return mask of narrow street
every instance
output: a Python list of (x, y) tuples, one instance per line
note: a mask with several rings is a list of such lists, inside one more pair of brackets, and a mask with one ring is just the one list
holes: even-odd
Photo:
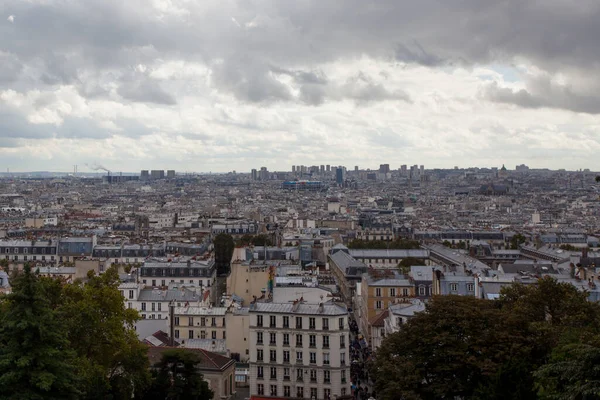
[(351, 333), (350, 342), (351, 374), (352, 392), (356, 400), (367, 400), (372, 397), (374, 397), (372, 380), (371, 382), (366, 366), (371, 354), (369, 347), (363, 336), (359, 331), (356, 321), (353, 318), (350, 323), (350, 327)]

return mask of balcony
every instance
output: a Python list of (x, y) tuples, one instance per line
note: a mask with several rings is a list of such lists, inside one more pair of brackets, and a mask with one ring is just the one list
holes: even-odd
[(277, 377), (272, 375), (270, 376), (270, 380), (277, 380)]
[(257, 340), (256, 344), (259, 345), (263, 345), (263, 341), (261, 340)]
[(329, 327), (327, 326), (323, 326), (322, 330), (324, 331), (328, 331), (329, 329)]
[(303, 382), (303, 377), (301, 376), (297, 376), (297, 382)]
[(290, 381), (290, 376), (284, 376), (283, 379), (285, 381)]
[(269, 344), (271, 346), (276, 346), (276, 341), (270, 341)]
[(330, 348), (329, 343), (324, 343), (322, 347), (324, 348), (322, 349), (328, 349)]
[(263, 375), (257, 375), (257, 379), (261, 380), (265, 377)]
[(317, 382), (317, 378), (315, 377), (311, 377), (310, 380), (310, 382), (315, 383)]
[(283, 324), (283, 328), (285, 329), (289, 329), (289, 324)]
[(331, 380), (327, 378), (325, 378), (324, 381), (324, 383), (328, 383), (327, 384), (331, 383)]

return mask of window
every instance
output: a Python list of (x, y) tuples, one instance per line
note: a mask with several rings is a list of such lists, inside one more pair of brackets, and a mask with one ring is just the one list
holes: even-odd
[(158, 311), (161, 311), (161, 307), (162, 303), (158, 302), (160, 303), (157, 303)]
[(144, 302), (142, 303), (141, 304), (141, 309), (142, 311), (146, 311), (146, 303)]
[(313, 399), (317, 399), (317, 388), (310, 388), (310, 398)]
[(341, 372), (341, 381), (342, 383), (346, 383), (346, 370), (342, 369)]
[(189, 339), (193, 339), (194, 337), (194, 332), (193, 330), (189, 330), (188, 333), (188, 337)]
[(396, 297), (396, 288), (390, 288), (389, 291), (390, 297)]
[(188, 326), (192, 326), (194, 325), (193, 322), (193, 317), (188, 317)]
[(376, 288), (375, 293), (376, 291), (375, 296), (377, 297), (381, 297), (382, 295), (382, 289), (380, 288)]
[(270, 395), (273, 396), (277, 396), (277, 385), (270, 385)]
[(309, 329), (316, 329), (316, 321), (315, 321), (316, 319), (311, 317), (310, 319), (309, 317)]
[(402, 289), (403, 293), (403, 296), (409, 296), (409, 290), (408, 288), (404, 288)]
[(295, 378), (299, 381), (303, 381), (303, 369), (301, 368), (299, 368), (295, 371), (297, 371), (297, 378)]
[(316, 335), (309, 335), (309, 347), (316, 347)]
[(284, 368), (283, 370), (284, 380), (288, 380), (289, 382), (290, 378), (290, 368)]
[(283, 362), (285, 363), (289, 363), (290, 361), (290, 352), (289, 350), (285, 350), (284, 352), (283, 350)]
[(347, 336), (343, 335), (341, 336), (340, 337), (340, 348), (345, 348), (345, 337)]
[(329, 365), (330, 363), (329, 353), (323, 353), (323, 365)]
[(257, 361), (263, 361), (263, 350), (261, 349), (257, 349)]
[(341, 352), (340, 355), (340, 362), (343, 366), (344, 364), (345, 366), (346, 362), (345, 352)]
[(309, 355), (310, 359), (310, 363), (312, 364), (316, 364), (316, 353), (314, 352), (310, 352)]
[(277, 368), (275, 367), (271, 367), (270, 370), (270, 378), (272, 379), (276, 379), (277, 377)]
[(323, 389), (324, 397), (324, 399), (330, 399), (331, 397), (331, 390), (326, 388), (327, 389)]
[(285, 346), (289, 346), (289, 334), (285, 333), (284, 335), (283, 333), (283, 345)]
[(201, 334), (200, 338), (202, 339), (206, 339), (206, 331), (202, 330), (201, 333)]
[[(329, 370), (325, 370), (324, 373), (324, 383), (330, 383), (330, 372)], [(327, 398), (326, 396), (325, 398)]]
[(458, 284), (456, 283), (450, 283), (449, 288), (450, 286), (450, 291), (455, 292), (458, 290)]
[(344, 329), (345, 324), (344, 323), (344, 318), (339, 318), (339, 329)]
[(322, 329), (325, 330), (329, 330), (329, 319), (327, 318), (323, 318), (322, 321)]
[(201, 326), (206, 326), (206, 319), (207, 318), (203, 317), (201, 319)]
[(302, 361), (303, 357), (303, 352), (299, 351), (300, 352), (296, 352), (296, 361), (299, 362), (297, 361)]
[(276, 327), (276, 316), (271, 316), (269, 317), (270, 319), (270, 327)]
[(344, 387), (342, 388), (341, 389), (341, 396), (345, 396), (346, 394), (346, 388)]
[(261, 315), (257, 315), (257, 325), (258, 327), (262, 327), (263, 325), (263, 316)]
[(214, 317), (212, 317), (211, 322), (211, 326), (215, 327), (216, 325), (216, 318)]
[(382, 309), (382, 301), (376, 301), (375, 304), (375, 308), (378, 309)]
[(302, 336), (301, 334), (297, 334), (296, 337), (296, 346), (298, 347), (302, 347), (303, 345), (302, 340)]
[(263, 344), (263, 332), (257, 332), (257, 344)]
[(296, 397), (300, 398), (304, 398), (303, 387), (297, 387), (297, 391), (296, 395), (297, 395)]
[(311, 369), (310, 372), (310, 381), (312, 382), (316, 382), (317, 380), (317, 371), (315, 369)]
[(223, 331), (222, 333), (223, 339), (226, 339), (226, 331)]
[(263, 368), (262, 366), (258, 366), (257, 369), (257, 376), (258, 378), (262, 378), (264, 377), (264, 373)]
[(179, 317), (175, 317), (175, 325), (179, 326), (180, 324)]
[(276, 343), (276, 333), (270, 333), (270, 345), (275, 345)]
[(155, 311), (155, 303), (151, 303), (151, 310), (154, 311)]
[(289, 328), (289, 318), (288, 316), (284, 316), (283, 319), (283, 328)]
[(302, 317), (296, 317), (296, 329), (302, 329)]
[(401, 317), (398, 317), (397, 320), (397, 325), (402, 325), (404, 321), (403, 320)]
[(129, 299), (133, 299), (134, 297), (134, 292), (133, 290), (129, 290)]
[(277, 359), (276, 354), (276, 350), (270, 350), (270, 361), (272, 362), (276, 362)]
[(425, 286), (419, 286), (419, 294), (420, 296), (424, 296), (426, 294), (426, 290)]
[(264, 385), (262, 384), (258, 384), (257, 387), (257, 393), (260, 395), (264, 395)]
[(329, 348), (329, 336), (323, 336), (323, 348)]
[(175, 336), (175, 338), (179, 338), (179, 330), (175, 330), (174, 332)]
[(216, 339), (217, 337), (217, 333), (216, 331), (212, 331), (211, 333), (212, 339)]
[(472, 283), (468, 283), (467, 286), (467, 291), (474, 291), (474, 284)]
[(290, 397), (291, 395), (290, 386), (284, 386), (283, 391), (284, 393), (284, 397)]

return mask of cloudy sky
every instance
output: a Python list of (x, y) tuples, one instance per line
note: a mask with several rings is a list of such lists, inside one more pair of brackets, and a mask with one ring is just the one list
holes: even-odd
[(101, 164), (116, 172), (168, 167), (180, 171), (248, 171), (252, 168), (289, 169), (296, 164), (325, 164), (370, 167), (389, 162), (392, 168), (417, 163), (428, 167), (527, 165), (539, 167), (600, 170), (600, 2), (596, 0), (347, 0), (343, 1), (305, 0), (218, 0), (2, 0), (0, 4), (0, 169), (70, 171), (76, 163), (83, 172), (86, 164)]

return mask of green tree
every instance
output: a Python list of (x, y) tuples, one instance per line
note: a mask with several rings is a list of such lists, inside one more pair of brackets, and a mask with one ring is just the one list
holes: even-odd
[(402, 259), (398, 265), (398, 269), (403, 273), (407, 275), (410, 270), (411, 265), (412, 266), (423, 265), (423, 261), (413, 257), (409, 257)]
[(399, 332), (387, 337), (376, 353), (372, 371), (375, 381), (376, 397), (381, 400), (412, 399), (470, 398), (477, 394), (479, 387), (490, 383), (500, 367), (508, 358), (508, 352), (502, 348), (509, 345), (511, 338), (506, 335), (502, 329), (502, 320), (500, 310), (495, 303), (470, 297), (454, 296), (442, 296), (433, 298), (427, 306), (426, 312), (418, 314), (406, 324)]
[(197, 367), (201, 360), (195, 353), (186, 350), (178, 349), (173, 349), (164, 351), (160, 362), (154, 366), (153, 381), (152, 386), (144, 398), (146, 400), (209, 400), (213, 398), (213, 393)]
[(215, 264), (217, 271), (218, 275), (223, 276), (228, 275), (230, 271), (231, 265), (231, 259), (234, 251), (235, 245), (234, 241), (231, 235), (225, 233), (221, 233), (216, 235), (213, 241), (215, 256)]
[(521, 234), (518, 233), (514, 235), (513, 236), (510, 241), (510, 245), (511, 249), (515, 250), (519, 249), (520, 245), (526, 242), (526, 237)]
[(549, 362), (541, 367), (535, 374), (538, 385), (540, 398), (552, 400), (574, 399), (589, 400), (600, 400), (600, 347), (593, 345), (581, 343), (572, 343), (557, 347), (553, 352)]
[(140, 318), (136, 310), (126, 308), (123, 297), (118, 288), (120, 282), (116, 266), (112, 267), (100, 276), (96, 276), (93, 271), (88, 274), (87, 284), (70, 284), (64, 286), (62, 295), (63, 303), (58, 308), (68, 329), (68, 339), (79, 357), (78, 367), (87, 384), (85, 390), (87, 399), (130, 399), (133, 392), (144, 389), (151, 382), (148, 368), (147, 349), (138, 339), (133, 324)]
[(0, 325), (0, 399), (38, 400), (47, 399), (78, 399), (80, 394), (78, 387), (79, 382), (75, 364), (75, 354), (68, 341), (66, 328), (53, 309), (46, 295), (44, 287), (37, 276), (33, 274), (29, 265), (25, 265), (23, 273), (12, 280), (12, 293), (6, 296), (6, 304)]

